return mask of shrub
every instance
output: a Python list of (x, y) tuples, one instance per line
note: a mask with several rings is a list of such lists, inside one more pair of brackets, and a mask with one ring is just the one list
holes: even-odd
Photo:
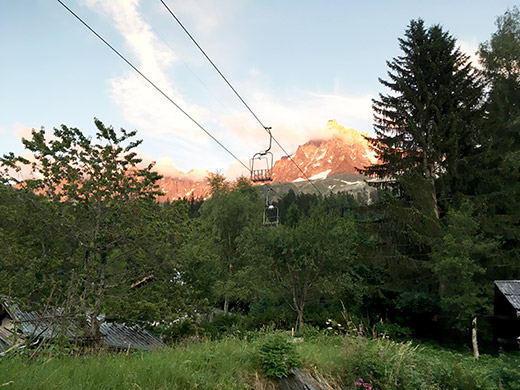
[(501, 353), (496, 361), (494, 365), (493, 376), (498, 384), (503, 388), (513, 390), (520, 390), (520, 386), (519, 353), (515, 351), (508, 354)]
[(264, 338), (260, 343), (258, 352), (265, 374), (270, 377), (280, 378), (287, 377), (291, 369), (299, 366), (300, 362), (295, 345), (289, 341), (289, 338), (279, 333), (275, 333)]

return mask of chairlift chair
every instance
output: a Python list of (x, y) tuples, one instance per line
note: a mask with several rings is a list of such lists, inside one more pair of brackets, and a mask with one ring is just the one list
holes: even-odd
[(263, 225), (266, 226), (277, 226), (279, 223), (279, 208), (273, 205), (269, 205), (264, 209), (263, 220)]
[(272, 153), (271, 154), (269, 151), (256, 153), (250, 161), (251, 171), (251, 182), (263, 182), (272, 181), (272, 175), (273, 157)]
[(265, 151), (256, 153), (250, 161), (250, 177), (252, 182), (263, 182), (272, 181), (273, 156), (270, 151), (272, 143), (271, 127), (265, 127), (265, 129), (269, 134), (269, 147)]
[(279, 223), (279, 208), (270, 203), (269, 198), (269, 194), (272, 190), (273, 189), (269, 189), (265, 196), (266, 202), (263, 215), (263, 225), (266, 226), (277, 226)]

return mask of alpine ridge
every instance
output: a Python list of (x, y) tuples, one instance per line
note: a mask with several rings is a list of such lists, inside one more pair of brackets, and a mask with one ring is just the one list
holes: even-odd
[[(273, 168), (273, 184), (284, 183), (304, 184), (307, 180), (304, 176), (314, 181), (321, 181), (331, 176), (337, 179), (331, 179), (342, 183), (357, 184), (355, 188), (366, 187), (363, 181), (364, 177), (358, 174), (355, 168), (362, 168), (377, 162), (374, 154), (370, 151), (368, 143), (363, 134), (353, 129), (347, 129), (339, 124), (334, 120), (329, 120), (327, 124), (324, 139), (312, 140), (298, 147), (296, 151), (291, 157), (294, 163), (290, 161), (288, 157), (283, 157), (275, 162)], [(210, 187), (201, 176), (191, 177), (189, 173), (178, 177), (164, 177), (158, 182), (160, 189), (166, 194), (158, 200), (173, 200), (178, 198), (201, 197), (205, 198), (209, 196)], [(335, 185), (324, 188), (328, 191), (334, 189), (338, 190), (342, 188)], [(340, 180), (343, 176), (348, 177), (348, 181)], [(298, 165), (299, 169), (294, 164)]]
[[(329, 120), (326, 129), (331, 138), (326, 140), (312, 140), (303, 145), (299, 146), (297, 150), (291, 157), (294, 163), (290, 161), (288, 157), (283, 157), (274, 164), (273, 171), (273, 182), (296, 182), (306, 180), (305, 175), (309, 180), (323, 179), (331, 175), (341, 173), (357, 173), (356, 168), (360, 168), (373, 164), (376, 160), (369, 148), (368, 142), (362, 134), (353, 129), (346, 129), (334, 120)], [(300, 169), (296, 168), (295, 162)]]

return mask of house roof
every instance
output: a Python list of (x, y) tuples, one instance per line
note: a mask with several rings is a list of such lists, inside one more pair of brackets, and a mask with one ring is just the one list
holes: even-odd
[[(11, 300), (4, 297), (0, 297), (0, 302), (7, 312), (13, 321), (17, 322), (24, 337), (48, 338), (52, 338), (59, 334), (65, 333), (69, 339), (73, 339), (77, 337), (78, 331), (76, 324), (71, 320), (64, 317), (61, 309), (49, 309), (45, 311), (24, 311), (15, 303)], [(104, 345), (110, 347), (124, 349), (149, 350), (166, 346), (160, 340), (141, 327), (137, 326), (130, 326), (120, 323), (102, 322), (100, 326), (100, 331)], [(103, 314), (97, 319), (104, 319)], [(87, 321), (90, 319), (86, 316)]]
[(520, 311), (520, 280), (498, 280), (494, 282), (499, 291), (502, 293), (515, 310)]

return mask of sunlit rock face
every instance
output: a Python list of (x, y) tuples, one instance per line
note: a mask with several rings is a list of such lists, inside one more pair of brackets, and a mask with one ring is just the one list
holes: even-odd
[[(371, 164), (376, 161), (374, 155), (369, 149), (368, 143), (363, 134), (353, 129), (346, 129), (334, 120), (330, 120), (327, 125), (327, 131), (330, 135), (330, 138), (325, 140), (312, 140), (303, 145), (299, 146), (297, 150), (291, 157), (294, 163), (286, 157), (279, 160), (274, 164), (273, 173), (273, 180), (283, 182), (295, 182), (306, 180), (305, 176), (312, 180), (323, 179), (331, 175), (339, 173), (355, 173), (357, 168), (362, 168)], [(300, 169), (296, 168), (295, 162)]]
[[(319, 140), (311, 140), (304, 144), (299, 146), (296, 151), (291, 157), (294, 162), (293, 164), (286, 156), (275, 162), (273, 169), (273, 182), (296, 183), (306, 181), (306, 177), (312, 180), (326, 179), (331, 176), (336, 177), (340, 174), (352, 174), (357, 173), (356, 168), (361, 168), (373, 164), (376, 160), (363, 134), (353, 129), (347, 129), (339, 124), (334, 119), (327, 122), (326, 130), (327, 138)], [(211, 173), (204, 171), (192, 171), (185, 173), (178, 171), (173, 175), (165, 175), (159, 182), (159, 186), (166, 195), (158, 199), (162, 201), (194, 196), (205, 198), (209, 197), (210, 188), (205, 179)], [(342, 180), (342, 185), (353, 183)], [(296, 168), (295, 162), (300, 169)]]
[(163, 178), (158, 181), (159, 188), (165, 194), (157, 199), (160, 201), (164, 201), (168, 200), (170, 201), (181, 198), (188, 198), (192, 197), (197, 198), (207, 198), (210, 193), (210, 187), (205, 178), (211, 175), (208, 171), (193, 170), (185, 173), (179, 171), (173, 176), (169, 176), (163, 173)]

